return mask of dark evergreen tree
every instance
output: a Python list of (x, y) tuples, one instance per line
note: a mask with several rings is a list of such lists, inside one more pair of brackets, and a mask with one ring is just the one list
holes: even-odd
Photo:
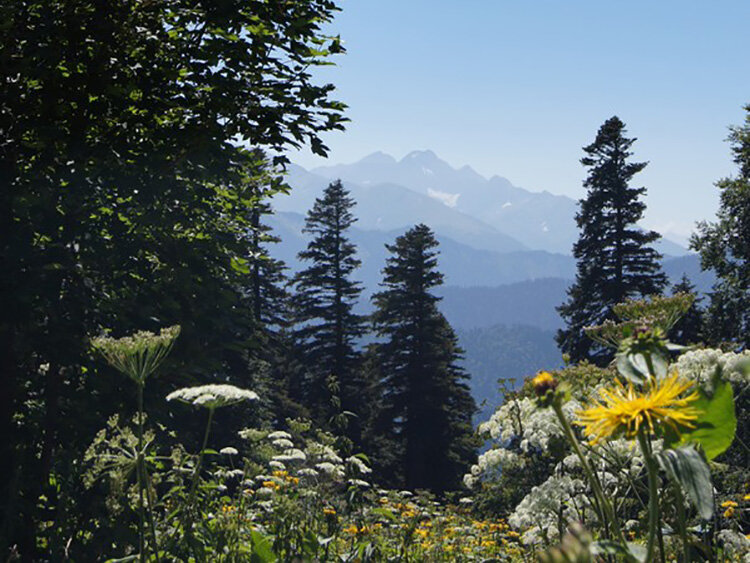
[(568, 291), (568, 301), (557, 309), (568, 326), (558, 332), (556, 339), (562, 351), (574, 361), (588, 360), (601, 364), (611, 359), (611, 352), (590, 340), (583, 332), (584, 327), (600, 324), (613, 317), (612, 306), (629, 298), (659, 293), (667, 282), (660, 265), (661, 255), (650, 246), (659, 238), (658, 232), (641, 230), (636, 224), (643, 216), (645, 205), (640, 199), (646, 188), (633, 188), (628, 185), (634, 175), (644, 169), (647, 163), (629, 162), (630, 148), (636, 139), (625, 137), (625, 127), (618, 117), (612, 117), (601, 126), (594, 142), (583, 149), (587, 155), (580, 162), (590, 170), (583, 186), (588, 190), (587, 196), (581, 200), (576, 219), (581, 235), (572, 250), (577, 262), (576, 282)]
[(678, 293), (682, 293), (694, 296), (694, 302), (683, 316), (672, 329), (670, 333), (670, 340), (678, 344), (685, 345), (697, 344), (701, 342), (703, 338), (703, 334), (704, 312), (700, 305), (702, 299), (697, 293), (694, 286), (689, 279), (684, 273), (681, 280), (673, 285), (672, 290), (673, 295)]
[(706, 337), (711, 342), (731, 341), (745, 348), (750, 347), (750, 104), (744, 107), (747, 112), (744, 126), (731, 128), (729, 140), (732, 145), (733, 159), (740, 169), (736, 177), (725, 178), (716, 183), (721, 192), (719, 209), (716, 223), (701, 222), (698, 226), (698, 232), (691, 241), (691, 246), (700, 253), (703, 269), (716, 271), (718, 279), (710, 296), (706, 322)]
[(356, 247), (347, 239), (347, 231), (356, 220), (351, 211), (355, 203), (340, 181), (335, 181), (326, 188), (322, 197), (317, 199), (307, 216), (304, 231), (313, 237), (306, 249), (299, 253), (299, 258), (310, 265), (295, 276), (297, 324), (296, 335), (302, 351), (307, 374), (304, 388), (307, 404), (317, 421), (326, 427), (337, 429), (346, 428), (346, 434), (358, 444), (362, 426), (357, 416), (364, 410), (367, 399), (362, 392), (364, 386), (360, 369), (361, 355), (356, 348), (356, 342), (364, 333), (364, 318), (354, 313), (353, 309), (362, 290), (361, 284), (352, 279), (352, 274), (361, 263), (356, 256)]
[(258, 193), (259, 202), (252, 210), (251, 222), (252, 230), (249, 258), (249, 281), (247, 292), (257, 328), (253, 342), (249, 346), (251, 353), (251, 372), (257, 375), (252, 389), (258, 389), (262, 398), (266, 402), (276, 427), (281, 427), (287, 418), (309, 417), (309, 412), (301, 403), (303, 393), (299, 385), (302, 368), (297, 360), (290, 330), (292, 316), (291, 297), (288, 291), (287, 267), (284, 262), (273, 257), (272, 247), (281, 240), (272, 233), (270, 228), (264, 221), (264, 217), (273, 213), (270, 204), (262, 199), (265, 189), (259, 186)]
[(372, 297), (376, 306), (374, 317), (377, 334), (385, 340), (377, 346), (380, 363), (383, 408), (379, 426), (381, 436), (388, 444), (394, 463), (383, 470), (386, 478), (409, 488), (424, 488), (439, 492), (457, 488), (474, 452), (471, 418), (477, 407), (464, 380), (469, 376), (457, 365), (462, 355), (455, 333), (437, 307), (438, 299), (431, 291), (442, 283), (443, 277), (437, 270), (437, 243), (431, 230), (425, 225), (418, 225), (386, 247), (391, 253), (384, 269), (383, 290)]

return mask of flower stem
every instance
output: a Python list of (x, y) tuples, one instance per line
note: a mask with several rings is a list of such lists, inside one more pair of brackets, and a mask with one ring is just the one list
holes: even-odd
[(656, 463), (653, 458), (649, 441), (644, 432), (642, 427), (637, 434), (638, 442), (644, 458), (647, 470), (649, 491), (649, 531), (648, 535), (646, 561), (653, 561), (656, 537), (659, 523), (658, 477)]
[(683, 553), (684, 563), (690, 563), (690, 553), (687, 530), (687, 523), (683, 496), (681, 488), (677, 485), (674, 486), (677, 511), (677, 517), (683, 548)]
[(142, 382), (138, 384), (138, 448), (136, 468), (137, 478), (137, 484), (139, 492), (139, 557), (141, 562), (146, 562), (144, 530), (145, 526), (144, 501), (143, 464), (143, 397), (144, 385)]
[(599, 516), (604, 525), (606, 531), (624, 543), (625, 539), (618, 523), (612, 506), (606, 498), (599, 480), (584, 454), (570, 424), (562, 411), (561, 405), (558, 401), (554, 401), (552, 406), (562, 427), (567, 439), (581, 462), (582, 467), (591, 486), (594, 493), (596, 504), (598, 508)]
[(189, 495), (188, 506), (191, 507), (194, 499), (199, 479), (201, 466), (209, 435), (212, 421), (215, 409), (211, 408), (209, 411), (208, 419), (197, 463), (194, 471), (190, 494)]

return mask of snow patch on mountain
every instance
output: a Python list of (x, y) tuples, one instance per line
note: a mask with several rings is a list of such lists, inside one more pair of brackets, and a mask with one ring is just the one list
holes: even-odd
[(458, 200), (461, 194), (453, 194), (432, 189), (433, 188), (428, 188), (427, 193), (428, 196), (441, 202), (445, 205), (449, 207), (454, 208), (457, 206)]

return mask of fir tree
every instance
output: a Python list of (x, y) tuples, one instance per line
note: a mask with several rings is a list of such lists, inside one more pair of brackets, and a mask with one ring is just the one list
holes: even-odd
[(437, 270), (437, 242), (427, 225), (418, 225), (386, 247), (391, 253), (384, 269), (383, 290), (372, 297), (376, 306), (374, 318), (378, 335), (386, 340), (377, 347), (380, 360), (383, 407), (380, 430), (388, 442), (395, 463), (385, 470), (385, 475), (409, 488), (424, 488), (439, 492), (457, 487), (474, 451), (471, 418), (477, 407), (464, 380), (468, 377), (458, 364), (462, 354), (455, 333), (437, 307), (439, 298), (430, 291), (442, 283), (443, 277)]
[[(265, 397), (274, 420), (275, 427), (281, 427), (287, 418), (309, 417), (309, 411), (301, 404), (304, 393), (298, 384), (302, 370), (295, 356), (293, 340), (290, 330), (292, 314), (291, 297), (288, 291), (287, 265), (282, 261), (273, 257), (271, 247), (281, 240), (271, 233), (271, 229), (262, 219), (273, 212), (267, 202), (261, 202), (251, 212), (252, 234), (251, 238), (249, 283), (247, 289), (250, 304), (257, 327), (254, 342), (250, 345), (251, 371), (258, 377), (252, 388), (262, 390), (261, 397)], [(261, 189), (258, 197), (262, 197)]]
[[(327, 427), (345, 427), (348, 436), (358, 443), (361, 430), (357, 415), (365, 409), (367, 398), (361, 393), (364, 386), (359, 368), (361, 357), (354, 344), (364, 334), (364, 318), (352, 311), (362, 290), (361, 284), (352, 279), (352, 274), (361, 263), (356, 256), (356, 247), (348, 240), (346, 232), (356, 220), (351, 211), (355, 203), (340, 181), (335, 181), (326, 188), (322, 197), (317, 199), (308, 214), (303, 232), (311, 234), (313, 238), (298, 257), (311, 265), (296, 275), (294, 282), (296, 290), (295, 299), (298, 325), (296, 336), (303, 351), (303, 357), (308, 373), (304, 388), (308, 406), (318, 422)], [(342, 413), (354, 413), (345, 420)]]
[(703, 270), (714, 270), (718, 278), (710, 297), (706, 322), (706, 337), (713, 343), (731, 341), (746, 348), (750, 346), (750, 104), (744, 107), (747, 112), (744, 126), (731, 128), (729, 140), (732, 145), (733, 159), (740, 169), (736, 177), (723, 179), (716, 183), (721, 193), (716, 223), (701, 222), (698, 226), (698, 232), (691, 241), (691, 246), (700, 253)]
[(672, 329), (670, 336), (670, 340), (678, 344), (685, 345), (697, 344), (701, 342), (703, 335), (704, 312), (700, 305), (702, 298), (698, 296), (694, 286), (689, 279), (684, 273), (681, 280), (673, 285), (672, 290), (673, 295), (678, 293), (682, 293), (692, 295), (695, 299), (691, 306), (683, 316)]
[(588, 339), (583, 330), (586, 326), (597, 325), (612, 317), (612, 307), (625, 299), (659, 293), (666, 283), (666, 278), (661, 271), (660, 263), (661, 255), (650, 246), (659, 238), (658, 232), (641, 230), (636, 224), (643, 216), (645, 205), (640, 199), (645, 193), (645, 188), (633, 188), (628, 185), (634, 175), (644, 169), (647, 163), (629, 162), (630, 148), (636, 139), (625, 137), (625, 127), (618, 117), (612, 117), (601, 126), (594, 142), (583, 149), (587, 155), (580, 162), (590, 170), (584, 184), (588, 191), (575, 217), (581, 234), (572, 250), (577, 262), (576, 282), (568, 291), (568, 301), (557, 309), (568, 326), (558, 332), (556, 339), (562, 351), (574, 361), (590, 360), (600, 364), (611, 359), (611, 353)]

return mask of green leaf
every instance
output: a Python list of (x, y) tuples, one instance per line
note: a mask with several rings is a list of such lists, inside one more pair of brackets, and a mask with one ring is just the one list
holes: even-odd
[(699, 451), (691, 445), (673, 449), (667, 449), (655, 455), (660, 466), (666, 473), (670, 479), (676, 483), (686, 492), (689, 499), (702, 519), (707, 520), (712, 518), (714, 511), (714, 501), (710, 470), (706, 461)]
[(630, 542), (625, 545), (619, 543), (611, 540), (601, 540), (591, 543), (591, 555), (609, 555), (622, 556), (628, 561), (640, 563), (645, 563), (646, 559), (646, 550), (644, 546)]
[(630, 382), (641, 386), (646, 380), (648, 375), (648, 371), (645, 366), (645, 360), (641, 354), (635, 355), (625, 353), (618, 353), (616, 357), (616, 366), (619, 373)]
[(250, 274), (250, 269), (247, 260), (243, 258), (235, 256), (231, 258), (230, 263), (232, 269), (242, 274)]
[(271, 542), (268, 537), (267, 537), (256, 530), (251, 530), (252, 550), (252, 554), (250, 558), (251, 563), (271, 563), (276, 562), (277, 558), (273, 551)]
[(695, 428), (683, 431), (677, 445), (692, 444), (700, 444), (708, 460), (712, 460), (728, 449), (734, 440), (737, 423), (735, 414), (733, 390), (731, 384), (715, 377), (713, 395), (710, 396), (701, 390), (699, 399), (691, 404), (703, 412), (695, 422)]

